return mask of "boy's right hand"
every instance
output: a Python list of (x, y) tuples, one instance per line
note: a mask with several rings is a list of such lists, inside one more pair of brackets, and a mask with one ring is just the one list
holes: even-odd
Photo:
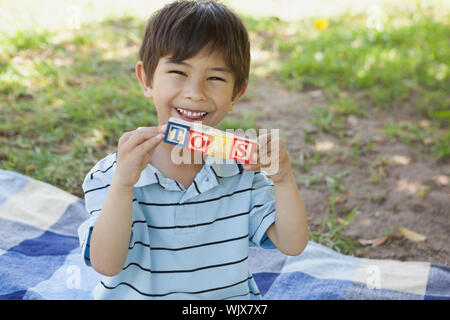
[(119, 140), (118, 145), (116, 169), (114, 176), (114, 183), (118, 184), (123, 187), (132, 188), (138, 181), (141, 173), (148, 164), (154, 149), (163, 139), (166, 125), (155, 127), (142, 127), (130, 132), (125, 132)]

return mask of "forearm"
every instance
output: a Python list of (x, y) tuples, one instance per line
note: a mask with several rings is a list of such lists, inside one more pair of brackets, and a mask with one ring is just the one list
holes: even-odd
[(307, 221), (307, 216), (305, 206), (296, 184), (294, 176), (291, 173), (287, 178), (282, 181), (274, 183), (276, 203), (276, 217), (275, 226), (277, 246), (281, 251), (295, 255), (302, 252), (308, 242), (309, 237)]
[(121, 271), (126, 260), (131, 232), (132, 214), (132, 202), (133, 188), (125, 188), (120, 186), (113, 181), (99, 217), (96, 222), (91, 238), (90, 249), (91, 262), (94, 269), (100, 273), (109, 276), (115, 275)]

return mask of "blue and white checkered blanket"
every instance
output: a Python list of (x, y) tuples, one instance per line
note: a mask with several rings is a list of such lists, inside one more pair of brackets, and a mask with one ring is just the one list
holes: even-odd
[[(84, 265), (80, 252), (77, 228), (88, 216), (82, 200), (53, 186), (10, 171), (0, 170), (0, 299), (91, 299), (91, 292), (101, 277), (93, 269)], [(425, 262), (403, 262), (392, 260), (377, 260), (352, 257), (337, 253), (325, 247), (311, 241), (300, 256), (286, 256), (278, 251), (250, 247), (250, 267), (264, 299), (450, 299), (450, 268)]]

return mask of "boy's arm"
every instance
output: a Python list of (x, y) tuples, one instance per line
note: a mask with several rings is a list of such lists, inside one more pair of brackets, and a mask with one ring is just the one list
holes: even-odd
[(102, 208), (101, 213), (96, 222), (91, 236), (90, 247), (90, 258), (93, 268), (98, 272), (104, 275), (113, 276), (121, 272), (127, 257), (132, 225), (132, 206), (133, 188), (139, 179), (142, 172), (149, 162), (151, 156), (155, 148), (162, 140), (165, 127), (164, 125), (160, 127), (146, 127), (123, 134), (118, 143), (117, 162), (115, 171), (108, 194)]
[(267, 229), (266, 234), (277, 248), (282, 252), (288, 255), (299, 255), (304, 249), (308, 243), (309, 235), (307, 221), (307, 216), (303, 200), (300, 195), (293, 175), (291, 174), (282, 181), (274, 182), (275, 195), (276, 201), (276, 221)]
[(131, 232), (132, 208), (132, 203), (133, 187), (129, 188), (121, 187), (113, 181), (101, 212), (97, 220), (91, 236), (90, 247), (90, 256), (92, 267), (101, 274), (108, 276), (113, 276), (119, 273), (122, 269), (126, 260)]
[(307, 245), (309, 237), (306, 209), (297, 187), (284, 141), (276, 137), (272, 138), (270, 134), (258, 136), (258, 153), (252, 164), (246, 164), (243, 169), (250, 170), (264, 170), (274, 183), (275, 195), (275, 207), (276, 213), (275, 222), (267, 229), (266, 234), (275, 246), (282, 252), (288, 255), (299, 255)]

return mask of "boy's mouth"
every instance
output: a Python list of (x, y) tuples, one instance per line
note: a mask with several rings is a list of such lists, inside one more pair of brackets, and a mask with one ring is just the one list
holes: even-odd
[(181, 119), (188, 121), (201, 121), (205, 118), (208, 113), (209, 112), (201, 111), (194, 111), (186, 109), (180, 108), (175, 108), (175, 109), (180, 117), (181, 117)]

